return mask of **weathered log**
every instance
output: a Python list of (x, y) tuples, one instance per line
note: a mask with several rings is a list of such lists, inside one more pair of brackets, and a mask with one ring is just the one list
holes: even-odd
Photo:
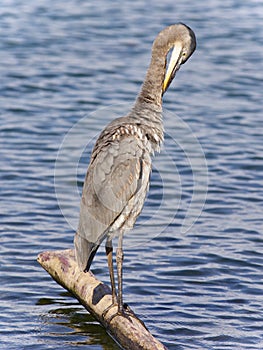
[[(85, 273), (80, 270), (75, 260), (74, 250), (69, 250), (45, 252), (38, 255), (38, 261), (41, 265), (51, 276), (55, 281), (66, 289), (77, 298), (82, 305), (103, 325), (108, 333), (116, 342), (121, 348), (129, 350), (163, 350), (167, 348), (157, 340), (152, 335), (147, 329), (144, 324), (129, 308), (125, 317), (121, 315), (112, 316), (117, 313), (117, 306), (109, 308), (112, 302), (111, 291), (109, 287), (97, 279), (90, 271)], [(105, 314), (108, 307), (109, 309)]]

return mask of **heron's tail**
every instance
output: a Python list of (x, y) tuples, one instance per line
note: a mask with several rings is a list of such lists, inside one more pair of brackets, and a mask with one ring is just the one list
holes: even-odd
[(74, 240), (75, 252), (76, 259), (79, 267), (82, 271), (88, 271), (98, 248), (100, 246), (86, 240), (86, 239), (80, 236), (78, 232), (76, 232)]

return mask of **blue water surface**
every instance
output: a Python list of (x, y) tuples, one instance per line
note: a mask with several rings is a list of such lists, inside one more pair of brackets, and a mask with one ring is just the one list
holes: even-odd
[[(182, 1), (98, 1), (2, 0), (0, 11), (0, 131), (1, 186), (0, 287), (0, 349), (79, 349), (110, 350), (119, 348), (100, 326), (75, 299), (51, 279), (36, 261), (38, 253), (47, 250), (71, 248), (78, 211), (78, 198), (84, 178), (92, 143), (104, 125), (114, 117), (125, 113), (136, 97), (148, 66), (152, 41), (163, 27), (178, 22), (185, 22), (195, 31), (198, 43), (196, 52), (182, 68), (164, 98), (164, 120), (166, 139), (162, 152), (154, 161), (151, 187), (144, 210), (135, 229), (125, 239), (124, 298), (156, 337), (171, 350), (187, 349), (246, 350), (263, 349), (263, 122), (262, 109), (263, 73), (263, 14), (261, 1), (209, 0), (204, 2)], [(102, 246), (92, 266), (97, 277), (108, 283), (107, 265)], [(73, 126), (80, 126), (68, 145), (63, 144), (64, 138)]]

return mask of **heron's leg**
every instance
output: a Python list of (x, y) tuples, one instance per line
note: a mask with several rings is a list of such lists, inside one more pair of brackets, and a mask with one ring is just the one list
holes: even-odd
[(115, 281), (114, 276), (113, 260), (112, 256), (113, 254), (112, 239), (110, 239), (108, 238), (106, 242), (106, 246), (105, 246), (107, 258), (109, 271), (110, 277), (111, 286), (112, 290), (112, 304), (114, 304), (117, 302), (116, 289)]
[(123, 260), (124, 256), (123, 251), (123, 231), (121, 230), (119, 234), (118, 249), (117, 247), (116, 254), (117, 269), (118, 285), (118, 311), (119, 313), (123, 313), (123, 292), (122, 287), (123, 267)]
[[(116, 251), (117, 272), (118, 282), (118, 296), (117, 300), (118, 304), (118, 312), (112, 315), (107, 321), (110, 323), (116, 316), (121, 314), (122, 316), (127, 317), (129, 318), (130, 316), (135, 317), (137, 317), (136, 316), (132, 310), (131, 310), (127, 304), (123, 304), (123, 292), (122, 287), (123, 267), (123, 261), (124, 257), (123, 250), (123, 233), (122, 229), (119, 233), (119, 238), (118, 247)], [(104, 315), (106, 314), (111, 307), (111, 306), (104, 311)], [(144, 327), (146, 328), (143, 322), (141, 322)]]

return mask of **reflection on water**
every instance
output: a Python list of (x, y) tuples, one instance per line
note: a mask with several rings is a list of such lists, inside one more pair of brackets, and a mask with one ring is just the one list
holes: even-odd
[[(94, 319), (93, 317), (80, 307), (74, 301), (66, 302), (64, 300), (65, 296), (70, 296), (66, 293), (60, 293), (64, 301), (59, 302), (55, 300), (45, 298), (39, 299), (37, 305), (45, 306), (49, 305), (49, 311), (42, 314), (41, 319), (42, 326), (41, 333), (45, 335), (42, 340), (44, 344), (60, 347), (62, 343), (69, 347), (76, 346), (93, 346), (99, 344), (102, 349), (113, 350), (119, 349), (115, 342), (108, 336), (104, 328), (99, 325)], [(52, 305), (57, 306), (54, 309)]]
[[(54, 168), (58, 151), (67, 132), (84, 117), (88, 121), (77, 141), (85, 147), (77, 168), (57, 175), (69, 180), (63, 195), (63, 204), (73, 218), (78, 217), (78, 207), (68, 190), (74, 185), (80, 192), (85, 173), (91, 144), (98, 133), (114, 115), (100, 111), (112, 111), (112, 106), (132, 105), (142, 81), (150, 58), (150, 46), (157, 32), (166, 25), (180, 21), (187, 23), (196, 33), (198, 44), (196, 53), (179, 72), (164, 100), (166, 139), (162, 153), (155, 158), (150, 192), (137, 228), (126, 237), (124, 276), (124, 298), (147, 325), (153, 334), (170, 349), (263, 349), (262, 266), (263, 261), (262, 214), (263, 181), (262, 104), (262, 13), (259, 1), (246, 2), (210, 0), (205, 3), (188, 3), (184, 1), (153, 1), (149, 8), (143, 1), (121, 2), (41, 1), (36, 3), (31, 0), (22, 3), (15, 0), (3, 2), (0, 10), (1, 138), (1, 221), (0, 280), (1, 284), (0, 331), (1, 349), (77, 349), (90, 347), (97, 350), (118, 349), (105, 331), (69, 294), (64, 292), (35, 261), (39, 252), (52, 249), (66, 249), (72, 246), (74, 231), (61, 213), (54, 184)], [(202, 196), (206, 187), (206, 172), (196, 167), (194, 151), (188, 157), (185, 150), (188, 135), (196, 137), (204, 153), (208, 169), (208, 193), (201, 215), (188, 231), (184, 232), (182, 224), (188, 213), (190, 219), (197, 215), (195, 210), (190, 216), (188, 208), (193, 204), (193, 193)], [(93, 264), (93, 272), (105, 282), (109, 281), (103, 246)], [(178, 125), (178, 115), (191, 130), (183, 136)], [(77, 179), (71, 178), (71, 171), (75, 172)], [(121, 107), (117, 114), (126, 113)]]

